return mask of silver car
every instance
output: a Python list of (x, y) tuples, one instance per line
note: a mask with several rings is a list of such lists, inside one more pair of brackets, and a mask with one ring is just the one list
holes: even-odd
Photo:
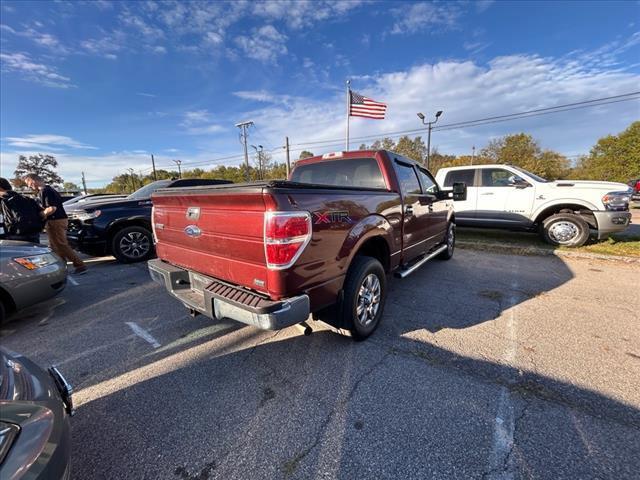
[(0, 322), (4, 321), (7, 315), (15, 311), (25, 308), (54, 296), (65, 288), (67, 273), (66, 263), (45, 246), (20, 241), (0, 240)]

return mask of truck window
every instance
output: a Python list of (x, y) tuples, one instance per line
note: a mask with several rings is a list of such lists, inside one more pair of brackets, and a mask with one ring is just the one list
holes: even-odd
[(387, 187), (377, 162), (374, 158), (357, 158), (353, 159), (341, 159), (325, 161), (298, 166), (292, 171), (291, 181), (302, 183), (335, 186), (357, 187), (381, 189), (386, 189)]
[(436, 194), (438, 188), (436, 183), (429, 173), (421, 168), (418, 168), (418, 174), (422, 187), (423, 193), (430, 194)]
[(420, 194), (421, 190), (419, 182), (415, 172), (412, 166), (396, 162), (396, 170), (401, 190), (404, 195), (413, 194)]
[(515, 177), (516, 180), (524, 180), (517, 175), (507, 170), (499, 168), (489, 168), (485, 169), (482, 169), (482, 186), (489, 187), (494, 187), (509, 186), (513, 184), (509, 180), (510, 177)]
[(466, 169), (462, 170), (454, 170), (447, 173), (445, 178), (443, 187), (452, 187), (453, 183), (463, 183), (468, 186), (473, 186), (474, 184), (475, 169)]

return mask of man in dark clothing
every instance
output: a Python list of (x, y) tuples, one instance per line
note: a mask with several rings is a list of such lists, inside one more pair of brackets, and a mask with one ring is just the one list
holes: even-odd
[(47, 222), (46, 227), (50, 245), (54, 252), (67, 261), (71, 261), (75, 267), (74, 274), (81, 274), (86, 273), (87, 268), (76, 252), (69, 245), (67, 239), (68, 218), (63, 206), (63, 202), (61, 197), (57, 191), (50, 186), (45, 184), (42, 178), (35, 174), (27, 174), (24, 179), (28, 186), (38, 192)]
[(25, 197), (14, 191), (10, 183), (7, 179), (0, 177), (0, 238), (10, 240), (16, 240), (34, 243), (39, 243), (40, 233), (44, 225), (44, 215), (43, 210), (35, 200)]

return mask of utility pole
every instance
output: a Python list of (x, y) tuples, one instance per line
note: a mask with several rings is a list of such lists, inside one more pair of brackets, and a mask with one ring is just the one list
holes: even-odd
[(87, 194), (87, 190), (86, 183), (85, 174), (86, 173), (82, 172), (82, 179), (83, 191), (85, 195)]
[(235, 126), (239, 128), (241, 132), (240, 135), (240, 140), (243, 145), (244, 151), (245, 164), (246, 172), (246, 180), (248, 181), (250, 180), (249, 175), (249, 165), (247, 144), (248, 134), (248, 129), (251, 125), (255, 125), (253, 121), (244, 121), (236, 124)]
[(258, 144), (257, 148), (254, 144), (250, 146), (255, 149), (257, 154), (258, 160), (259, 176), (260, 180), (264, 180), (263, 163), (263, 146)]
[(126, 169), (129, 171), (132, 185), (133, 191), (137, 190), (136, 189), (136, 187), (134, 175), (134, 170), (135, 169), (131, 168)]
[(475, 152), (476, 148), (474, 144), (472, 147), (472, 160), (471, 165), (474, 165), (475, 159)]
[(285, 140), (286, 158), (286, 175), (287, 179), (289, 179), (290, 169), (290, 152), (288, 135)]
[(180, 160), (173, 160), (174, 164), (175, 162), (177, 166), (179, 171), (179, 178), (183, 178), (181, 176), (181, 165), (182, 161)]
[(423, 124), (428, 126), (428, 133), (427, 154), (427, 158), (426, 167), (428, 171), (430, 164), (430, 141), (432, 128), (435, 123), (437, 123), (439, 117), (442, 115), (443, 111), (437, 111), (435, 115), (435, 120), (428, 122), (425, 121), (425, 116), (421, 113), (416, 114), (421, 120)]
[(152, 163), (153, 171), (154, 181), (157, 181), (157, 176), (155, 164), (154, 156), (155, 155), (151, 154)]

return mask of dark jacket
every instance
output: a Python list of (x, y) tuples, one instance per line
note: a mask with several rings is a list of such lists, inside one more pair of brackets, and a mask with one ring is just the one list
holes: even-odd
[(0, 211), (2, 214), (2, 223), (3, 236), (28, 235), (32, 235), (38, 233), (42, 228), (44, 223), (40, 215), (43, 210), (41, 206), (34, 200), (13, 191), (8, 191), (4, 196), (0, 197)]

